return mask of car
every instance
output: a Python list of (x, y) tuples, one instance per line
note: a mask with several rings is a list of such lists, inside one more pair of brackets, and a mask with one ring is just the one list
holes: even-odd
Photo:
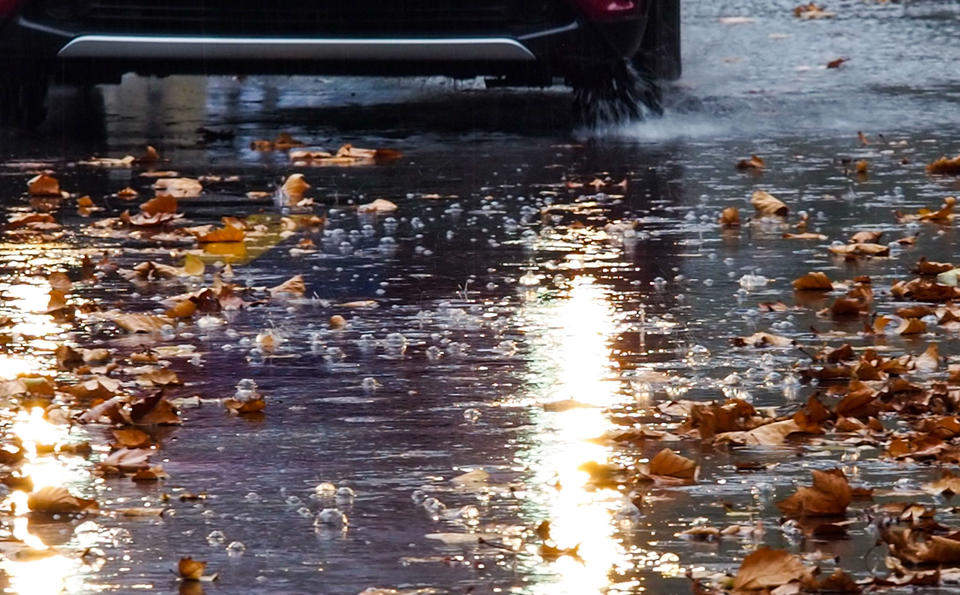
[[(156, 76), (179, 74), (225, 75), (270, 74), (409, 76), (442, 75), (459, 78), (485, 77), (488, 86), (547, 86), (561, 80), (578, 91), (584, 102), (619, 93), (634, 72), (643, 81), (677, 78), (680, 74), (680, 0), (484, 0), (468, 2), (441, 0), (306, 0), (301, 2), (237, 0), (0, 0), (0, 122), (31, 126), (43, 121), (45, 99), (50, 82), (86, 85), (118, 82), (125, 72)], [(640, 98), (656, 111), (657, 89), (649, 85)]]

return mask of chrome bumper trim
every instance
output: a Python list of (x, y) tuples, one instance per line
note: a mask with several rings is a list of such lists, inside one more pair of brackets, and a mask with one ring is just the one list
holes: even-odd
[(328, 38), (273, 38), (239, 37), (103, 35), (82, 35), (73, 39), (60, 49), (58, 56), (62, 58), (129, 58), (179, 60), (276, 60), (407, 61), (535, 61), (535, 57), (524, 45), (511, 38), (366, 38), (350, 39)]

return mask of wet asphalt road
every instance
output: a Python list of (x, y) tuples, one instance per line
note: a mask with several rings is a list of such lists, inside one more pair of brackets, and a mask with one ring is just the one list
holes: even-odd
[[(1, 562), (10, 589), (19, 592), (181, 590), (171, 571), (183, 554), (206, 560), (220, 579), (202, 586), (208, 592), (355, 593), (370, 587), (466, 592), (686, 592), (688, 569), (733, 570), (755, 542), (737, 539), (718, 546), (679, 541), (673, 534), (696, 523), (765, 522), (764, 543), (783, 545), (772, 502), (814, 468), (846, 463), (858, 480), (879, 486), (930, 475), (829, 450), (753, 449), (731, 453), (673, 445), (702, 463), (701, 484), (681, 489), (650, 488), (638, 510), (623, 493), (590, 485), (578, 468), (587, 461), (633, 463), (664, 445), (608, 446), (590, 441), (625, 421), (659, 424), (654, 405), (671, 397), (749, 396), (759, 405), (782, 405), (797, 396), (783, 385), (798, 354), (777, 351), (767, 360), (729, 346), (729, 338), (765, 329), (810, 342), (810, 325), (824, 325), (810, 311), (756, 314), (757, 301), (784, 299), (790, 280), (813, 268), (841, 277), (867, 273), (886, 284), (924, 253), (936, 261), (955, 258), (954, 230), (923, 233), (916, 247), (894, 252), (894, 263), (849, 265), (829, 258), (823, 243), (781, 240), (779, 229), (723, 234), (715, 224), (717, 211), (734, 204), (745, 210), (751, 191), (764, 188), (810, 216), (817, 230), (835, 240), (862, 226), (900, 234), (889, 212), (937, 204), (959, 184), (924, 176), (923, 163), (959, 151), (960, 7), (954, 2), (835, 2), (836, 19), (799, 23), (787, 2), (685, 3), (684, 77), (666, 89), (665, 118), (607, 130), (574, 130), (564, 90), (486, 91), (476, 83), (440, 80), (135, 78), (95, 91), (54, 90), (51, 118), (39, 134), (0, 133), (0, 188), (11, 208), (22, 208), (25, 172), (48, 166), (67, 190), (90, 195), (114, 214), (125, 206), (108, 196), (127, 185), (148, 194), (150, 182), (135, 169), (89, 169), (74, 164), (93, 155), (122, 156), (152, 144), (181, 176), (239, 176), (208, 187), (206, 200), (182, 209), (197, 224), (227, 216), (278, 217), (279, 206), (243, 202), (248, 190), (272, 191), (290, 173), (303, 172), (328, 223), (307, 252), (286, 241), (233, 269), (247, 286), (272, 286), (303, 273), (310, 297), (241, 312), (212, 328), (189, 328), (163, 344), (193, 345), (201, 361), (176, 360), (188, 394), (229, 397), (240, 378), (254, 378), (269, 402), (263, 420), (232, 419), (216, 404), (184, 411), (185, 424), (164, 434), (160, 459), (171, 478), (157, 487), (91, 477), (88, 463), (64, 462), (62, 481), (106, 507), (163, 506), (162, 493), (207, 492), (206, 502), (174, 505), (163, 519), (98, 518), (32, 528), (45, 542), (65, 549), (62, 558)], [(292, 167), (285, 152), (253, 152), (249, 143), (283, 131), (314, 146), (387, 147), (404, 152), (397, 163), (360, 167)], [(76, 262), (80, 251), (105, 245), (79, 233), (39, 255), (13, 243), (1, 247), (7, 292), (43, 281), (36, 268)], [(478, 532), (503, 545), (549, 519), (558, 545), (579, 548), (580, 560), (431, 539), (428, 534)], [(863, 527), (849, 541), (801, 544), (801, 549), (838, 555), (859, 579), (882, 566)], [(87, 298), (136, 310), (156, 308), (153, 296), (176, 288), (135, 292), (118, 280), (88, 290)], [(123, 266), (170, 256), (149, 245), (109, 241)], [(347, 531), (314, 530), (319, 510), (339, 506), (350, 520)], [(89, 328), (69, 339), (123, 350), (131, 340)], [(739, 476), (734, 458), (782, 462), (776, 471)], [(386, 198), (400, 206), (390, 215), (358, 216), (352, 206)], [(760, 153), (771, 167), (760, 177), (734, 171), (735, 161)], [(355, 491), (349, 502), (314, 497), (322, 481)], [(490, 475), (482, 486), (457, 487), (449, 479), (481, 467)], [(870, 178), (858, 181), (844, 172), (846, 159), (869, 159)], [(258, 352), (255, 337), (267, 329), (283, 340), (273, 355)], [(746, 274), (765, 275), (770, 284), (745, 293), (740, 280)], [(227, 140), (204, 141), (198, 127), (232, 132)], [(374, 299), (379, 308), (352, 310), (337, 304)], [(69, 212), (59, 219), (72, 230), (88, 223)], [(350, 319), (343, 331), (327, 328), (334, 313)], [(733, 372), (746, 379), (739, 389), (720, 382)], [(914, 353), (923, 345), (895, 340), (894, 346)], [(570, 409), (549, 404), (568, 400), (587, 405)], [(849, 60), (838, 70), (824, 66), (840, 56)], [(62, 341), (64, 329), (51, 328), (46, 337)], [(875, 142), (860, 146), (858, 130)], [(431, 496), (446, 506), (422, 505)]]

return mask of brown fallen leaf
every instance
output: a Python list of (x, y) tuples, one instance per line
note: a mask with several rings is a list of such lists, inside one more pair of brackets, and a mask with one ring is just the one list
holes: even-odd
[(640, 472), (641, 478), (652, 481), (661, 485), (687, 485), (695, 483), (699, 474), (699, 465), (694, 461), (678, 454), (668, 448), (663, 448)]
[(182, 319), (189, 318), (195, 314), (197, 310), (197, 304), (193, 301), (188, 299), (176, 303), (165, 311), (165, 316), (176, 319)]
[(751, 199), (751, 203), (754, 207), (758, 215), (763, 216), (769, 216), (786, 217), (789, 212), (789, 208), (781, 201), (767, 192), (758, 190), (754, 192)]
[(848, 242), (853, 244), (864, 243), (868, 244), (873, 243), (877, 243), (883, 235), (884, 232), (880, 231), (860, 231), (853, 235)]
[(97, 464), (97, 468), (99, 473), (105, 476), (115, 476), (127, 473), (132, 473), (142, 469), (150, 468), (149, 458), (154, 452), (150, 450), (141, 448), (131, 448), (123, 447), (111, 453)]
[(178, 206), (178, 201), (173, 195), (159, 195), (154, 198), (142, 204), (140, 207), (143, 212), (149, 215), (155, 215), (159, 213), (176, 213)]
[(799, 557), (786, 551), (772, 549), (762, 545), (757, 550), (745, 557), (734, 579), (733, 586), (736, 591), (756, 591), (774, 589), (791, 583), (803, 581), (812, 575), (811, 570), (806, 567)]
[(207, 562), (195, 560), (189, 557), (180, 558), (178, 565), (178, 573), (181, 578), (185, 580), (194, 581), (200, 580), (203, 575), (207, 565)]
[(30, 510), (37, 513), (60, 514), (80, 513), (89, 510), (97, 509), (98, 505), (95, 500), (81, 498), (73, 495), (65, 488), (61, 487), (47, 486), (39, 489), (28, 496), (27, 505)]
[(956, 476), (949, 470), (943, 470), (940, 478), (922, 485), (923, 490), (936, 495), (945, 495), (950, 496), (960, 494), (960, 476)]
[(722, 211), (717, 222), (723, 227), (728, 228), (740, 227), (741, 222), (739, 210), (735, 207), (728, 207)]
[(739, 445), (774, 446), (784, 445), (790, 435), (808, 433), (808, 428), (802, 428), (792, 419), (780, 421), (764, 424), (749, 430), (724, 432), (714, 435), (714, 441), (718, 443), (727, 443)]
[(847, 508), (852, 500), (852, 491), (844, 474), (840, 469), (833, 469), (829, 471), (812, 470), (813, 480), (813, 485), (809, 487), (804, 486), (797, 489), (795, 493), (786, 499), (777, 503), (778, 508), (787, 516), (800, 517), (841, 516), (845, 514)]
[(881, 531), (881, 539), (887, 543), (890, 554), (903, 561), (913, 565), (944, 565), (955, 566), (960, 563), (960, 532), (954, 531), (946, 535), (931, 535), (922, 530), (917, 530), (907, 527), (894, 527)]
[(357, 213), (384, 213), (396, 211), (398, 207), (396, 204), (388, 200), (378, 198), (371, 202), (357, 206)]
[(831, 246), (827, 249), (832, 253), (843, 256), (888, 256), (890, 251), (889, 246), (885, 245), (870, 243), (851, 243), (851, 244)]
[(39, 197), (62, 196), (60, 186), (58, 181), (55, 177), (44, 174), (40, 174), (30, 179), (27, 183), (29, 196)]
[(332, 315), (329, 320), (329, 327), (332, 329), (340, 329), (344, 328), (348, 325), (348, 321), (341, 315)]
[(840, 66), (849, 60), (845, 58), (838, 58), (828, 62), (826, 66), (827, 69), (835, 69), (840, 68)]
[(306, 290), (302, 275), (297, 275), (280, 284), (269, 289), (270, 293), (275, 296), (279, 294), (288, 294), (298, 296), (303, 296)]
[(306, 190), (307, 190), (311, 187), (305, 180), (303, 174), (296, 173), (289, 176), (285, 181), (281, 188), (281, 192), (287, 197), (296, 200), (302, 199)]
[(130, 421), (135, 424), (142, 425), (178, 425), (182, 423), (177, 408), (163, 396), (163, 391), (161, 390), (156, 393), (131, 404), (130, 409)]
[(117, 444), (122, 447), (136, 449), (149, 447), (153, 441), (151, 436), (147, 433), (137, 428), (130, 427), (113, 429), (112, 433)]
[(831, 291), (833, 287), (832, 283), (825, 273), (819, 272), (810, 272), (794, 280), (792, 284), (795, 290), (800, 291)]
[(785, 337), (764, 332), (758, 332), (746, 337), (737, 337), (732, 340), (733, 344), (741, 347), (746, 346), (758, 348), (770, 346), (775, 347), (789, 347), (795, 344), (794, 340)]
[(171, 178), (163, 178), (157, 179), (153, 186), (158, 196), (164, 195), (176, 198), (192, 198), (200, 196), (203, 190), (202, 184), (196, 179), (180, 177), (173, 177)]
[(135, 482), (153, 482), (169, 478), (169, 475), (163, 470), (162, 466), (158, 465), (147, 468), (138, 469), (131, 477), (131, 480)]
[(224, 399), (223, 404), (231, 414), (241, 416), (262, 412), (265, 408), (266, 404), (263, 396), (257, 396), (256, 398), (242, 401), (235, 399)]
[(960, 175), (960, 155), (959, 155), (951, 159), (943, 156), (929, 164), (926, 168), (927, 173), (937, 175)]
[(165, 326), (174, 324), (173, 319), (163, 316), (145, 314), (129, 313), (124, 313), (114, 310), (105, 312), (98, 313), (97, 318), (112, 322), (125, 331), (135, 333), (147, 333), (159, 331)]
[(784, 233), (782, 237), (785, 239), (806, 240), (816, 240), (821, 241), (829, 239), (826, 235), (812, 232), (804, 232), (802, 233)]
[(920, 209), (914, 214), (904, 214), (899, 211), (895, 211), (895, 216), (898, 222), (903, 223), (917, 221), (941, 223), (949, 223), (957, 216), (953, 212), (957, 199), (951, 196), (945, 198), (943, 204), (939, 210), (935, 211), (925, 208)]
[(826, 11), (820, 6), (813, 2), (806, 4), (801, 4), (793, 9), (794, 16), (802, 20), (814, 20), (827, 19), (835, 17), (835, 13)]
[(748, 159), (744, 159), (737, 162), (736, 169), (743, 171), (745, 170), (762, 171), (765, 167), (765, 163), (762, 158), (754, 154)]
[(244, 241), (245, 237), (245, 231), (232, 225), (226, 225), (225, 227), (207, 232), (196, 236), (199, 243), (231, 243)]

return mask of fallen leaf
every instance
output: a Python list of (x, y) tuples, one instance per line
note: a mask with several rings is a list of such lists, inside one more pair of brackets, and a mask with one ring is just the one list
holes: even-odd
[(742, 445), (775, 446), (783, 445), (789, 436), (794, 434), (807, 433), (806, 429), (800, 427), (792, 418), (788, 420), (780, 421), (764, 424), (749, 430), (721, 432), (714, 435), (714, 441), (720, 443), (728, 443)]
[(803, 233), (784, 233), (782, 237), (785, 239), (806, 240), (816, 240), (821, 241), (829, 239), (827, 236), (822, 234), (811, 232), (805, 232)]
[(650, 480), (663, 485), (688, 485), (696, 482), (699, 472), (699, 465), (694, 461), (677, 454), (669, 448), (665, 448), (654, 456), (641, 472), (641, 478)]
[(241, 401), (236, 399), (224, 399), (223, 403), (225, 407), (232, 414), (240, 416), (262, 412), (265, 408), (266, 404), (262, 396), (258, 396), (255, 398)]
[(759, 348), (768, 346), (779, 347), (788, 347), (794, 345), (795, 341), (786, 337), (776, 335), (764, 332), (758, 332), (746, 337), (737, 337), (732, 340), (733, 344), (739, 346), (746, 346)]
[(139, 469), (131, 476), (131, 480), (135, 482), (151, 482), (169, 478), (169, 475), (163, 470), (162, 466), (158, 465), (153, 467)]
[(927, 173), (938, 175), (960, 175), (960, 155), (959, 155), (951, 159), (943, 156), (928, 165), (926, 168)]
[(305, 191), (311, 187), (305, 180), (304, 175), (297, 173), (289, 176), (285, 181), (281, 188), (281, 192), (289, 198), (297, 200), (303, 198)]
[(180, 558), (178, 565), (178, 573), (181, 578), (185, 580), (195, 581), (200, 580), (203, 575), (207, 565), (207, 562), (198, 561), (188, 557)]
[(143, 212), (149, 215), (155, 215), (159, 213), (176, 213), (178, 206), (178, 201), (173, 195), (163, 194), (145, 202), (140, 207)]
[(728, 207), (721, 212), (718, 221), (722, 227), (728, 228), (739, 227), (741, 223), (739, 210), (735, 207)]
[(271, 295), (277, 295), (283, 293), (299, 296), (302, 296), (306, 290), (302, 275), (297, 275), (280, 284), (269, 289)]
[(736, 169), (743, 171), (744, 170), (762, 171), (765, 167), (765, 163), (763, 159), (756, 155), (752, 155), (749, 159), (740, 160), (736, 165)]
[(762, 546), (744, 558), (734, 579), (733, 586), (736, 591), (753, 591), (777, 588), (792, 582), (799, 582), (810, 576), (811, 572), (803, 563), (799, 557), (786, 551), (773, 549)]
[(384, 213), (396, 211), (398, 207), (396, 204), (388, 200), (378, 198), (371, 202), (357, 206), (357, 213)]
[(173, 320), (165, 316), (131, 313), (124, 313), (114, 310), (97, 314), (98, 318), (114, 323), (123, 330), (134, 333), (147, 333), (159, 331), (165, 326), (173, 324)]
[(889, 246), (885, 245), (870, 243), (854, 243), (850, 244), (830, 246), (829, 251), (835, 254), (843, 256), (888, 256), (890, 251)]
[(769, 216), (786, 217), (789, 211), (788, 207), (781, 201), (767, 192), (758, 190), (754, 192), (751, 199), (751, 203), (755, 208), (758, 215), (763, 216)]
[(43, 487), (29, 495), (27, 502), (28, 508), (33, 512), (53, 514), (61, 514), (78, 513), (99, 508), (95, 500), (81, 498), (74, 496), (65, 488), (61, 487), (48, 486)]
[(825, 273), (819, 272), (811, 272), (796, 279), (791, 283), (796, 291), (831, 291), (833, 287), (832, 283)]
[(813, 485), (809, 487), (805, 486), (798, 488), (795, 493), (786, 499), (777, 503), (778, 508), (787, 516), (800, 517), (838, 516), (845, 515), (847, 508), (852, 500), (852, 491), (844, 474), (840, 469), (833, 469), (829, 471), (812, 470)]
[[(836, 69), (840, 67), (844, 63), (849, 60), (845, 58), (838, 58), (828, 62), (826, 66), (827, 69)], [(859, 174), (860, 172), (859, 164), (858, 163), (857, 169)], [(864, 166), (864, 172), (866, 169)], [(865, 161), (861, 163), (866, 163)]]
[(925, 208), (920, 209), (914, 214), (904, 214), (898, 211), (894, 212), (899, 223), (905, 223), (915, 221), (921, 221), (941, 223), (947, 223), (952, 221), (957, 216), (953, 212), (957, 199), (951, 196), (945, 198), (943, 204), (939, 210), (935, 211)]
[(158, 196), (165, 195), (176, 198), (191, 198), (199, 196), (203, 190), (202, 184), (196, 179), (180, 177), (174, 177), (172, 178), (163, 178), (157, 179), (153, 186)]
[(147, 433), (137, 428), (127, 427), (129, 428), (121, 428), (113, 429), (112, 433), (117, 444), (125, 448), (129, 448), (136, 449), (148, 447), (152, 444), (152, 437)]
[(51, 176), (44, 174), (40, 174), (30, 179), (27, 183), (29, 195), (37, 197), (62, 196), (60, 186), (58, 180)]
[(226, 243), (242, 242), (245, 237), (245, 231), (236, 227), (227, 224), (225, 227), (207, 232), (196, 236), (199, 243)]

